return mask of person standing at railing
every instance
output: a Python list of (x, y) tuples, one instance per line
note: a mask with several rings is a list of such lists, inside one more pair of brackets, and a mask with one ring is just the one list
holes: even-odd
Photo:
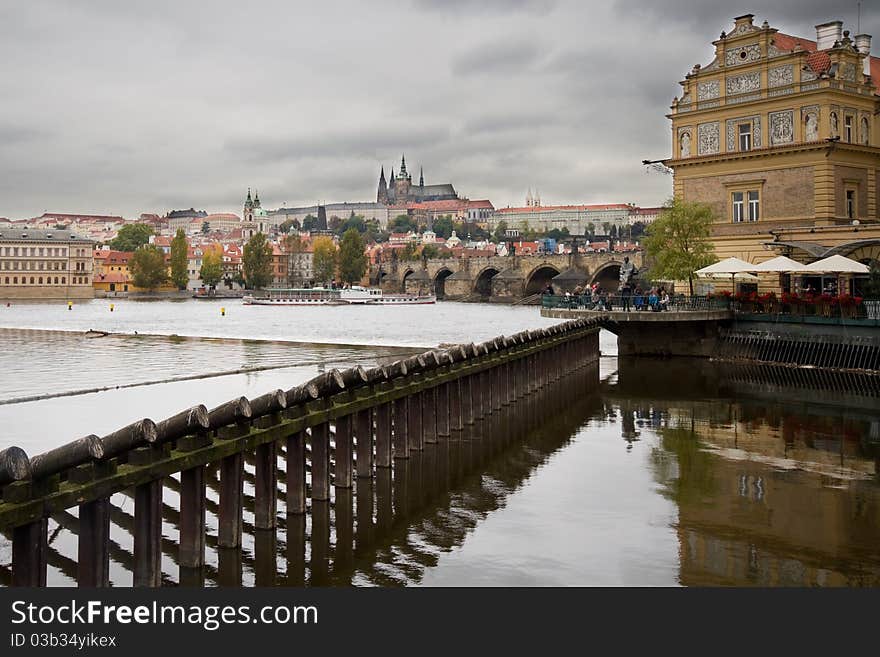
[(630, 312), (630, 307), (631, 289), (629, 283), (626, 283), (621, 289), (620, 294), (622, 306), (622, 310), (625, 312)]
[(670, 298), (668, 293), (665, 288), (661, 288), (659, 302), (660, 310), (663, 311), (669, 310)]
[(656, 286), (651, 288), (648, 297), (648, 305), (652, 311), (659, 311), (659, 295)]
[(644, 307), (644, 293), (641, 286), (637, 286), (635, 290), (634, 299), (634, 307), (636, 311), (641, 311)]

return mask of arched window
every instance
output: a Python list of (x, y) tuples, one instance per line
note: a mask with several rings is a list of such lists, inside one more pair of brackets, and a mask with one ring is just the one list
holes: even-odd
[(43, 277), (39, 277), (38, 280), (38, 284), (42, 285), (43, 283)]
[(61, 282), (61, 284), (66, 284), (66, 277), (62, 277)]
[(30, 278), (30, 283), (31, 285), (35, 284), (35, 279), (32, 275)]
[(5, 277), (5, 284), (8, 285), (10, 281), (9, 277), (7, 277), (9, 276)]
[(58, 284), (59, 282), (59, 280), (57, 276), (55, 277), (54, 278), (54, 284)]
[(13, 284), (16, 285), (18, 284), (18, 277), (13, 277)]

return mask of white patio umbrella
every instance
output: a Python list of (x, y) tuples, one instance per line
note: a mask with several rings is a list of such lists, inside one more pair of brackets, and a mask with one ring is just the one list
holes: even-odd
[(696, 274), (700, 276), (704, 275), (719, 274), (734, 274), (744, 272), (749, 272), (754, 270), (755, 266), (736, 257), (730, 257), (713, 264), (695, 271)]
[(805, 265), (785, 256), (780, 255), (754, 266), (752, 271), (757, 272), (790, 273), (804, 271)]
[(729, 276), (731, 276), (737, 280), (756, 282), (760, 279), (752, 274), (744, 272), (737, 272), (739, 273), (729, 274), (724, 273), (706, 274), (702, 275), (701, 278), (718, 279), (725, 279)]
[(834, 255), (809, 264), (799, 271), (802, 273), (841, 273), (866, 274), (870, 271), (868, 266), (846, 257), (839, 255)]

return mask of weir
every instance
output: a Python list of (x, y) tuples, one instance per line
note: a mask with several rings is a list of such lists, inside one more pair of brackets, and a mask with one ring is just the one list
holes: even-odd
[[(253, 534), (257, 551), (274, 550), (276, 527), (305, 528), (297, 518), (311, 516), (313, 561), (325, 552), (319, 538), (328, 536), (330, 505), (344, 518), (353, 485), (375, 485), (406, 497), (410, 459), (425, 452), (426, 445), (481, 437), (475, 426), (510, 416), (527, 398), (559, 397), (576, 382), (598, 383), (598, 318), (582, 318), (537, 331), (527, 331), (477, 344), (458, 345), (429, 351), (382, 367), (332, 370), (288, 391), (275, 391), (254, 399), (236, 398), (209, 411), (200, 405), (157, 423), (146, 418), (103, 437), (89, 436), (30, 459), (15, 446), (0, 452), (0, 531), (12, 537), (10, 585), (45, 586), (48, 563), (75, 576), (79, 586), (109, 586), (110, 558), (130, 564), (135, 586), (159, 586), (166, 583), (161, 566), (163, 553), (175, 552), (183, 583), (204, 579), (206, 544), (217, 545), (219, 579), (240, 580), (243, 530)], [(49, 544), (48, 518), (77, 535), (77, 559), (62, 556)], [(110, 537), (111, 524), (125, 524), (134, 538), (131, 558)], [(123, 512), (109, 500), (119, 492), (134, 498), (134, 514)], [(177, 544), (162, 535), (163, 518), (179, 526)], [(163, 504), (163, 492), (168, 485), (179, 495), (179, 509)], [(419, 477), (434, 478), (434, 460), (420, 458)], [(216, 531), (208, 529), (207, 511), (216, 516)], [(278, 514), (279, 501), (286, 507), (286, 514)], [(67, 510), (78, 507), (77, 517)]]

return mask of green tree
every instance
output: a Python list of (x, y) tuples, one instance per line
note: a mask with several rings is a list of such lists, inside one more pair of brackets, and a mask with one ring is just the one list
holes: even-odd
[(586, 230), (587, 234), (591, 237), (595, 236), (596, 231), (596, 227), (594, 223), (590, 222), (586, 225)]
[(368, 232), (368, 226), (363, 217), (356, 215), (352, 211), (351, 215), (345, 222), (341, 223), (336, 231), (338, 235), (343, 236), (349, 229), (353, 228), (357, 230), (360, 234), (364, 234)]
[(249, 239), (243, 250), (242, 262), (243, 274), (248, 288), (257, 289), (264, 288), (272, 279), (272, 265), (273, 249), (263, 233), (258, 232)]
[(300, 222), (295, 219), (289, 219), (282, 222), (279, 226), (279, 231), (283, 233), (289, 233), (293, 229), (299, 230), (300, 226)]
[(411, 231), (415, 232), (418, 228), (417, 224), (412, 218), (405, 214), (400, 214), (389, 224), (389, 229), (393, 232), (398, 232), (405, 233)]
[(344, 223), (340, 217), (333, 215), (328, 220), (328, 229), (334, 232), (339, 232), (340, 228)]
[(710, 240), (711, 228), (714, 218), (711, 208), (705, 204), (674, 199), (669, 202), (656, 220), (647, 228), (646, 237), (643, 242), (647, 255), (652, 262), (651, 275), (654, 279), (688, 280), (690, 294), (693, 295), (693, 280), (695, 271), (714, 262), (715, 258), (713, 246)]
[(209, 222), (205, 221), (204, 221), (201, 226), (201, 231), (203, 235), (208, 235), (210, 232), (210, 226)]
[(559, 229), (555, 228), (546, 233), (546, 237), (560, 241), (565, 238), (570, 237), (570, 233), (568, 228)]
[(405, 246), (400, 255), (400, 259), (403, 261), (415, 261), (419, 260), (418, 245), (416, 242), (410, 241)]
[(347, 230), (343, 235), (339, 250), (338, 258), (340, 277), (345, 283), (354, 284), (361, 280), (367, 268), (367, 261), (364, 242), (359, 231), (353, 227)]
[(146, 224), (134, 223), (136, 224), (126, 224), (119, 230), (116, 237), (108, 243), (111, 249), (122, 251), (132, 252), (136, 250), (141, 246), (148, 243), (150, 236), (154, 234), (152, 227)]
[(313, 272), (316, 280), (324, 284), (334, 278), (335, 274), (337, 258), (337, 249), (332, 239), (326, 236), (322, 236), (315, 239), (313, 243)]
[(311, 232), (315, 229), (317, 222), (317, 217), (311, 214), (307, 214), (302, 223), (302, 230), (307, 232)]
[(186, 289), (188, 278), (188, 245), (183, 228), (179, 228), (176, 233), (171, 243), (171, 250), (170, 254), (171, 266), (171, 282), (180, 290)]
[(222, 256), (221, 251), (218, 247), (212, 246), (204, 249), (202, 259), (202, 264), (200, 270), (200, 277), (206, 287), (215, 287), (220, 282), (223, 273), (222, 268)]
[(430, 243), (423, 246), (421, 254), (423, 258), (427, 258), (430, 259), (434, 258), (438, 258), (440, 254), (440, 250), (438, 246)]
[(642, 222), (635, 222), (630, 228), (630, 236), (635, 239), (641, 237), (645, 232), (645, 224)]
[(603, 231), (603, 235), (606, 236), (610, 236), (611, 232), (611, 223), (606, 221), (602, 223)]
[(501, 219), (496, 226), (493, 236), (494, 242), (499, 242), (504, 241), (506, 232), (508, 228), (507, 222)]
[(441, 237), (445, 239), (450, 237), (454, 227), (451, 215), (443, 215), (434, 220), (431, 228), (437, 237)]
[(135, 286), (149, 290), (154, 290), (167, 281), (168, 277), (165, 255), (157, 246), (145, 244), (135, 250), (129, 262), (129, 269)]

